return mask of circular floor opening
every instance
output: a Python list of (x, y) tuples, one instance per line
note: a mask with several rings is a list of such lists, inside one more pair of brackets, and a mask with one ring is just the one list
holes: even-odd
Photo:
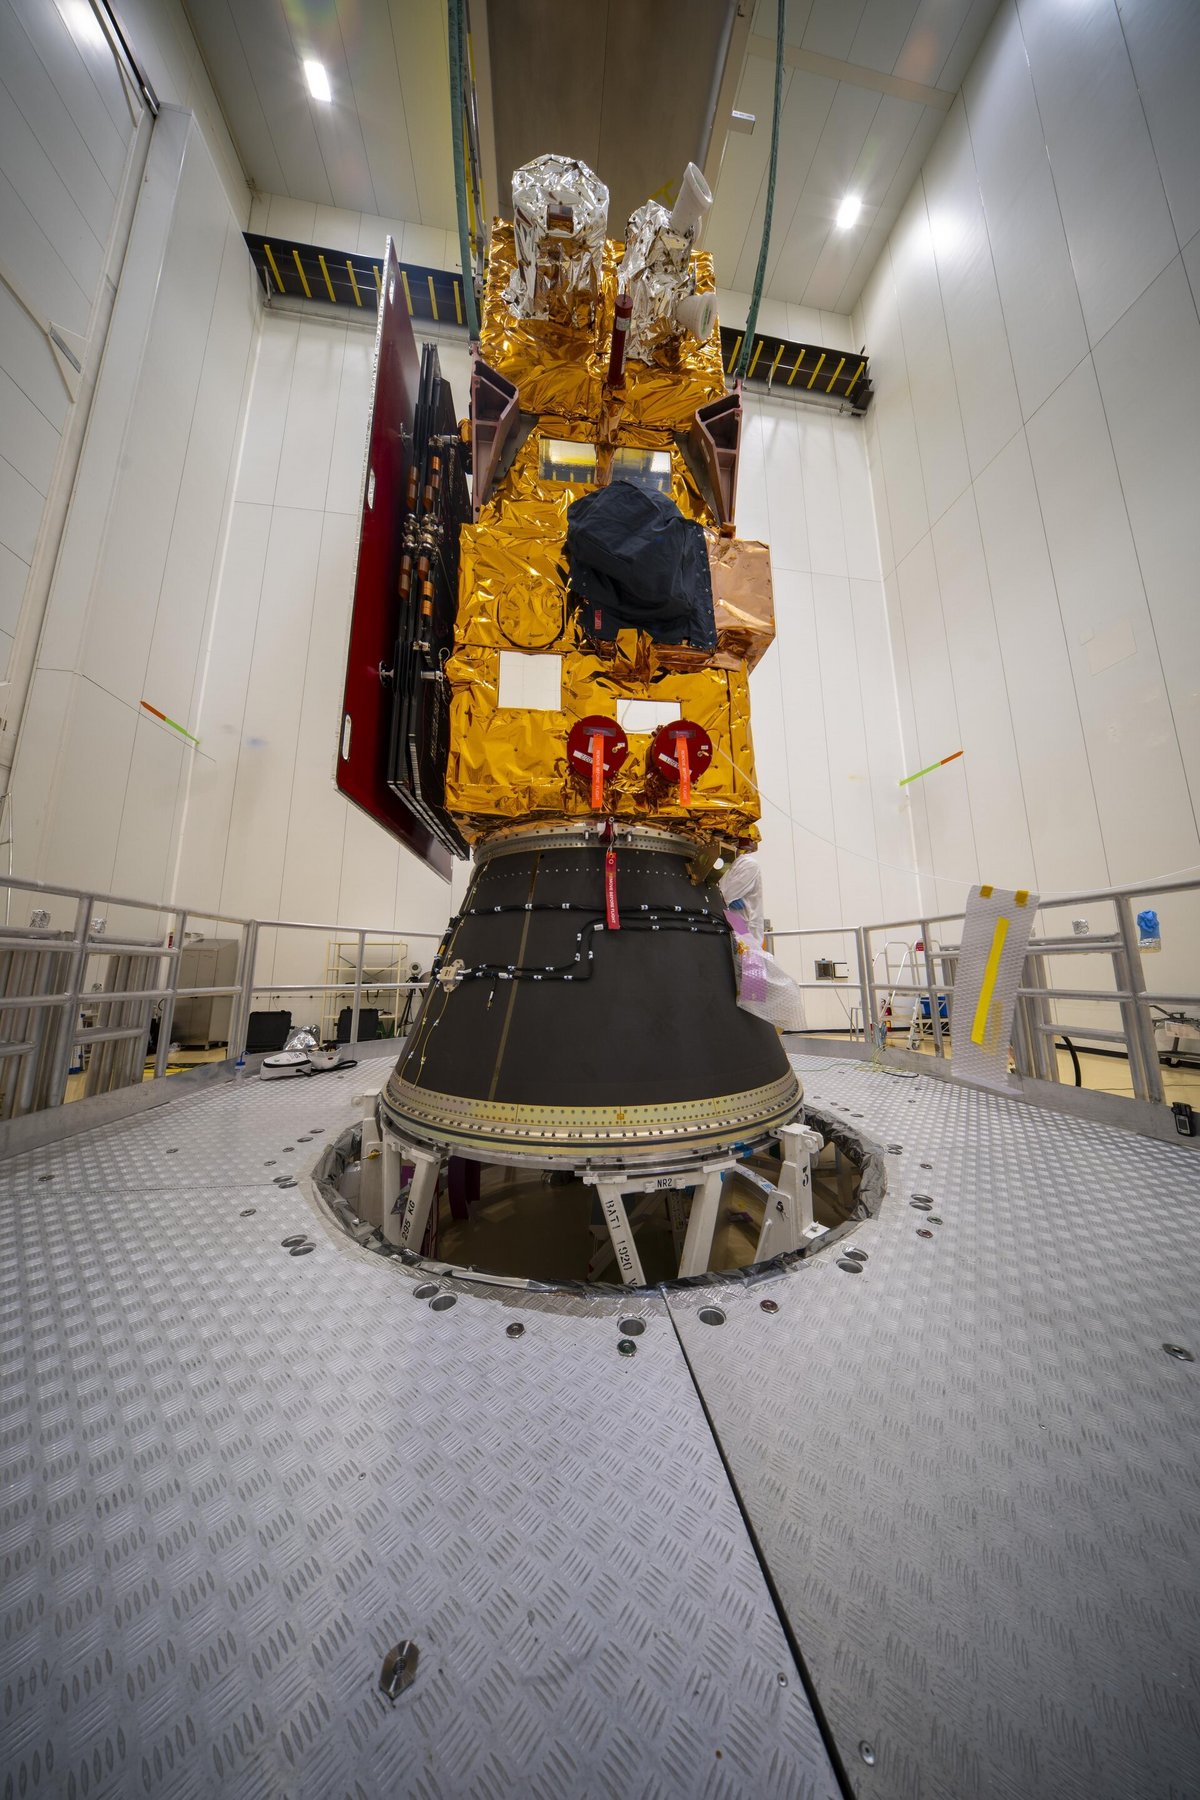
[[(453, 1158), (439, 1180), (437, 1201), (422, 1248), (423, 1260), (446, 1267), (541, 1283), (620, 1285), (621, 1277), (595, 1185), (571, 1173), (477, 1164)], [(707, 1270), (710, 1274), (737, 1273), (771, 1262), (778, 1252), (762, 1234), (766, 1211), (777, 1206), (782, 1155), (774, 1144), (748, 1155), (724, 1178)], [(647, 1286), (677, 1281), (686, 1223), (699, 1190), (682, 1188), (626, 1195), (627, 1216)], [(329, 1153), (327, 1177), (317, 1179), (344, 1225), (368, 1247), (384, 1248), (378, 1207), (372, 1215), (377, 1180), (365, 1178), (355, 1131)], [(862, 1215), (859, 1198), (862, 1168), (844, 1134), (841, 1149), (827, 1142), (813, 1168), (813, 1217), (831, 1236)]]

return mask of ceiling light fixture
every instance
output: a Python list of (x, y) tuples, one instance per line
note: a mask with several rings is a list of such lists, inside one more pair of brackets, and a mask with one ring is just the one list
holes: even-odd
[(850, 229), (856, 222), (862, 209), (862, 201), (860, 197), (855, 195), (847, 195), (841, 202), (836, 215), (836, 223), (838, 228), (844, 230)]
[(315, 59), (304, 59), (302, 65), (310, 92), (315, 99), (324, 102), (330, 102), (332, 98), (331, 88), (327, 72), (323, 64)]

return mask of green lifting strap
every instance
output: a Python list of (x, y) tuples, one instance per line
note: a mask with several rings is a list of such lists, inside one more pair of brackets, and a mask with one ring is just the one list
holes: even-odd
[(465, 0), (448, 0), (451, 124), (463, 296), (470, 341), (477, 342), (479, 335), (479, 320), (474, 287), (474, 269), (471, 253), (468, 219), (463, 128), (466, 90), (465, 81), (466, 58)]
[(735, 372), (738, 378), (745, 376), (753, 344), (768, 255), (773, 213), (782, 99), (786, 0), (777, 0), (776, 57), (771, 141), (762, 239), (740, 357)]

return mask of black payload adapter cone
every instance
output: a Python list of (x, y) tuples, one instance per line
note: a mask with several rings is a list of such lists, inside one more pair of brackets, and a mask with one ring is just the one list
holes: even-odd
[(566, 1167), (701, 1160), (774, 1133), (797, 1114), (802, 1090), (775, 1028), (738, 1006), (732, 945), (720, 890), (691, 880), (695, 842), (654, 827), (616, 829), (615, 894), (606, 885), (607, 845), (598, 826), (577, 825), (519, 829), (493, 836), (477, 853), (473, 879), (461, 911), (448, 925), (419, 1018), (382, 1096), (383, 1113), (405, 1139), (481, 1160)]

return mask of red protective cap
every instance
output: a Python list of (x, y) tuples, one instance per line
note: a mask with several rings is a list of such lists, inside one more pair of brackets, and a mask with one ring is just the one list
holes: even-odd
[(676, 786), (680, 780), (678, 748), (680, 740), (686, 743), (689, 771), (693, 779), (703, 774), (712, 761), (713, 747), (711, 739), (703, 727), (692, 721), (682, 719), (659, 728), (652, 741), (648, 759), (650, 768), (665, 782)]
[(567, 759), (569, 771), (574, 778), (586, 785), (590, 785), (593, 766), (593, 741), (599, 737), (602, 742), (602, 769), (606, 782), (620, 769), (628, 754), (628, 738), (616, 719), (596, 715), (578, 720), (571, 728), (567, 742)]

